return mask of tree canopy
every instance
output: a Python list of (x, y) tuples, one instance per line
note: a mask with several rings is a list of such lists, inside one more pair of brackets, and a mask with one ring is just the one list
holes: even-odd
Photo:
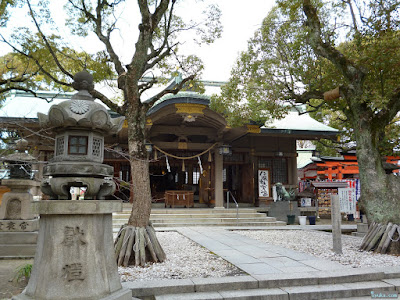
[[(311, 1), (313, 13), (318, 19), (307, 18), (303, 8), (307, 1), (279, 1), (277, 5), (264, 20), (262, 25), (249, 42), (247, 51), (243, 52), (232, 71), (230, 81), (223, 89), (222, 96), (216, 99), (214, 105), (220, 112), (229, 112), (232, 121), (239, 119), (264, 119), (280, 117), (285, 113), (282, 103), (287, 102), (293, 105), (299, 103), (308, 104), (308, 111), (314, 112), (313, 116), (345, 131), (347, 140), (356, 140), (352, 135), (353, 121), (357, 122), (352, 110), (358, 109), (350, 104), (348, 99), (340, 96), (328, 101), (323, 94), (336, 88), (345, 89), (354, 76), (361, 76), (363, 88), (360, 104), (364, 105), (372, 120), (376, 114), (382, 117), (373, 122), (377, 131), (388, 126), (384, 135), (380, 134), (376, 142), (381, 145), (382, 153), (390, 153), (390, 145), (396, 150), (392, 130), (398, 131), (394, 117), (399, 109), (399, 105), (394, 105), (398, 87), (400, 54), (396, 50), (400, 46), (398, 6), (397, 1), (370, 1), (366, 3), (359, 1)], [(322, 47), (313, 48), (314, 39), (323, 44), (326, 49)], [(234, 109), (238, 105), (243, 106), (245, 112)], [(318, 36), (310, 26), (318, 29)], [(356, 74), (357, 69), (362, 73)]]
[[(396, 117), (400, 109), (400, 72), (398, 67), (400, 63), (400, 54), (397, 50), (400, 45), (400, 17), (399, 12), (400, 2), (393, 0), (386, 1), (372, 0), (368, 1), (342, 0), (327, 1), (323, 0), (278, 0), (277, 5), (264, 20), (262, 25), (249, 42), (247, 51), (243, 52), (232, 72), (230, 80), (214, 103), (218, 110), (231, 115), (231, 122), (241, 119), (260, 118), (268, 119), (282, 116), (288, 106), (280, 107), (283, 103), (295, 104), (308, 104), (308, 111), (315, 111), (321, 121), (330, 118), (347, 130), (347, 136), (355, 141), (362, 185), (362, 196), (368, 217), (379, 222), (391, 220), (399, 223), (399, 218), (386, 212), (393, 210), (392, 205), (398, 202), (393, 191), (398, 182), (385, 174), (381, 156), (396, 149), (398, 127)], [(239, 104), (245, 112), (234, 109)], [(378, 199), (388, 199), (383, 203), (377, 204)], [(336, 112), (328, 115), (323, 111)]]

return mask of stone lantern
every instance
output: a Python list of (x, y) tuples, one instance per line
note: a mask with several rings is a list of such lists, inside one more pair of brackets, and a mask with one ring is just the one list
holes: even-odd
[[(56, 299), (60, 300), (97, 299), (109, 300), (113, 299), (124, 300), (132, 299), (131, 290), (122, 288), (118, 272), (113, 245), (112, 226), (112, 212), (122, 211), (122, 201), (113, 201), (100, 200), (114, 192), (115, 186), (112, 180), (113, 168), (103, 163), (104, 135), (117, 133), (122, 127), (124, 118), (112, 119), (103, 105), (95, 102), (87, 90), (93, 89), (93, 77), (85, 70), (74, 75), (74, 88), (79, 91), (72, 98), (50, 108), (48, 115), (38, 114), (40, 124), (45, 127), (49, 127), (56, 132), (54, 159), (44, 168), (44, 179), (41, 187), (43, 192), (53, 198), (36, 202), (34, 207), (40, 216), (39, 234), (31, 278), (24, 292), (12, 299)], [(85, 201), (68, 200), (71, 187), (86, 187)]]
[(32, 164), (36, 159), (26, 152), (28, 144), (26, 140), (22, 139), (17, 141), (16, 146), (16, 152), (1, 158), (9, 171), (9, 179), (2, 179), (2, 185), (7, 186), (11, 190), (3, 195), (0, 210), (0, 258), (32, 258), (35, 253), (37, 234), (39, 223), (37, 216), (32, 212), (32, 205), (33, 197), (29, 190), (40, 185), (38, 181), (31, 180)]
[(4, 164), (5, 162), (6, 167), (9, 171), (9, 177), (12, 179), (31, 179), (32, 166), (32, 162), (35, 161), (35, 158), (26, 152), (28, 144), (27, 140), (21, 139), (16, 142), (16, 152), (8, 155), (3, 159)]
[(38, 113), (39, 121), (42, 127), (47, 127), (56, 132), (54, 158), (44, 167), (43, 176), (47, 177), (42, 183), (42, 192), (50, 196), (54, 199), (70, 199), (70, 187), (86, 187), (85, 199), (94, 199), (101, 200), (115, 191), (115, 184), (112, 179), (113, 175), (113, 167), (103, 164), (104, 146), (104, 135), (116, 134), (122, 127), (124, 117), (111, 118), (107, 111), (105, 106), (94, 101), (88, 90), (93, 89), (93, 78), (86, 70), (75, 74), (73, 87), (79, 91), (71, 99), (51, 107), (47, 115)]

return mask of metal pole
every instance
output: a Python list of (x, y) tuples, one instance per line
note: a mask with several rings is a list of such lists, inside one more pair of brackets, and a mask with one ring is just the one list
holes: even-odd
[(229, 209), (229, 191), (227, 191), (227, 209)]

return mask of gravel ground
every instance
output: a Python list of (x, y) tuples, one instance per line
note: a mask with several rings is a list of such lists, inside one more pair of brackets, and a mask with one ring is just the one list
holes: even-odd
[(189, 239), (176, 232), (157, 232), (157, 237), (167, 256), (167, 260), (163, 263), (149, 264), (145, 267), (119, 267), (118, 270), (121, 277), (121, 281), (146, 280), (155, 279), (180, 279), (200, 277), (215, 277), (234, 276), (243, 274), (242, 271)]
[[(244, 275), (239, 269), (178, 233), (174, 232), (156, 232), (162, 246), (167, 255), (167, 260), (159, 264), (149, 264), (145, 268), (137, 267), (128, 267), (130, 268), (119, 267), (119, 271), (122, 281), (161, 279), (179, 279), (199, 277), (219, 277), (240, 275)], [(342, 243), (343, 255), (336, 255), (332, 250), (332, 235), (326, 232), (314, 231), (288, 230), (252, 230), (250, 231), (234, 231), (236, 233), (271, 244), (276, 245), (306, 253), (325, 259), (338, 262), (344, 265), (348, 265), (355, 268), (364, 267), (373, 267), (400, 266), (400, 257), (357, 251), (363, 238), (344, 235), (342, 235)]]
[(251, 238), (265, 242), (270, 244), (277, 245), (287, 248), (310, 254), (320, 258), (338, 262), (344, 265), (349, 265), (354, 268), (365, 267), (375, 267), (400, 266), (400, 256), (378, 254), (371, 252), (365, 252), (357, 251), (362, 241), (361, 237), (342, 235), (342, 247), (343, 255), (336, 255), (332, 250), (332, 236), (330, 233), (317, 231), (284, 230), (266, 230), (264, 231), (235, 231), (235, 233), (241, 234)]

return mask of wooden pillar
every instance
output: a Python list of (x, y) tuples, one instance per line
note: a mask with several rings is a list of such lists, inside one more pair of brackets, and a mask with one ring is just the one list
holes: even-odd
[(190, 165), (185, 168), (187, 168), (188, 176), (188, 183), (189, 185), (193, 185), (193, 166), (191, 163)]
[(338, 180), (342, 180), (343, 179), (343, 175), (342, 170), (343, 170), (342, 166), (338, 166), (338, 171), (337, 178)]
[(249, 159), (251, 167), (252, 176), (251, 187), (253, 199), (252, 200), (254, 206), (260, 206), (260, 203), (258, 195), (258, 156), (257, 158), (254, 154), (254, 148), (252, 148), (251, 151)]
[[(45, 158), (45, 153), (36, 149), (33, 152), (33, 156), (37, 159), (37, 163), (32, 164), (32, 170), (36, 170), (36, 172), (34, 175), (34, 180), (41, 181), (42, 181), (43, 177), (43, 170)], [(40, 186), (36, 187), (31, 188), (31, 194), (34, 196), (41, 196), (42, 194), (40, 187)]]
[(288, 160), (288, 183), (291, 185), (298, 185), (298, 181), (297, 166), (297, 158), (295, 157), (289, 157)]
[(328, 179), (331, 180), (332, 180), (332, 167), (329, 167), (328, 170)]
[(215, 208), (224, 208), (224, 203), (223, 186), (223, 157), (220, 153), (219, 155), (218, 147), (215, 152), (214, 167), (215, 165)]

